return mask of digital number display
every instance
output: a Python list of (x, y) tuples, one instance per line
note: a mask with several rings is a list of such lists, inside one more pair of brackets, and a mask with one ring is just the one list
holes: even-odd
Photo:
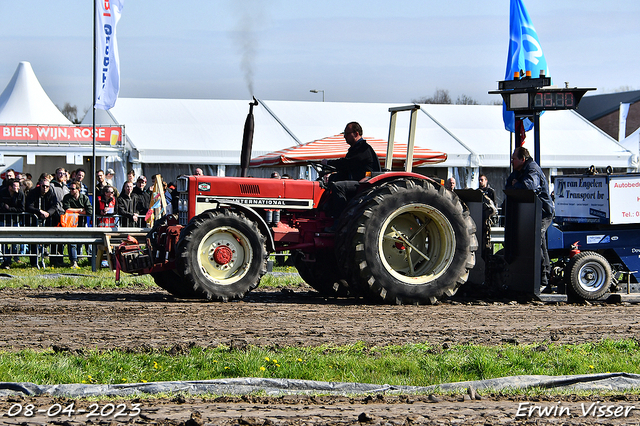
[(573, 109), (577, 107), (575, 100), (574, 93), (569, 91), (562, 92), (555, 91), (551, 92), (539, 92), (535, 93), (533, 108), (542, 110), (551, 109)]
[(505, 90), (501, 90), (489, 93), (501, 94), (506, 105), (507, 110), (521, 113), (529, 111), (534, 112), (548, 110), (569, 110), (577, 108), (581, 100), (587, 91), (596, 89), (588, 88), (534, 88), (524, 87), (523, 89)]

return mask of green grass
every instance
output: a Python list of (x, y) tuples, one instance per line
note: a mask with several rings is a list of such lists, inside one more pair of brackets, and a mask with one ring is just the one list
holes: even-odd
[(55, 353), (50, 350), (40, 352), (25, 350), (16, 353), (0, 352), (0, 382), (30, 382), (39, 384), (88, 383), (110, 384), (161, 381), (203, 380), (238, 377), (281, 378), (417, 386), (527, 374), (538, 375), (561, 375), (615, 372), (640, 373), (640, 354), (638, 341), (632, 340), (604, 340), (599, 342), (576, 345), (556, 345), (551, 343), (541, 351), (539, 345), (504, 345), (492, 347), (461, 345), (444, 350), (440, 347), (424, 344), (409, 344), (401, 346), (369, 347), (362, 343), (344, 346), (290, 347), (273, 349), (254, 347), (243, 350), (231, 350), (226, 347), (209, 348), (193, 347), (183, 354), (171, 355), (169, 351), (154, 351), (142, 353), (129, 353), (116, 350), (102, 351), (88, 350), (83, 354)]
[[(120, 282), (116, 283), (115, 278), (115, 273), (107, 268), (92, 272), (89, 260), (80, 260), (80, 269), (73, 269), (69, 267), (62, 267), (38, 269), (30, 266), (28, 258), (24, 257), (22, 265), (14, 263), (10, 270), (0, 270), (0, 272), (8, 274), (15, 278), (0, 279), (0, 289), (7, 288), (78, 288), (101, 289), (128, 288), (157, 288), (153, 279), (150, 275), (143, 275), (139, 276), (121, 273)], [(269, 287), (273, 288), (306, 286), (293, 267), (274, 267), (273, 270), (283, 274), (266, 274), (261, 281), (260, 287)], [(60, 276), (53, 276), (60, 273)]]
[[(67, 288), (89, 288), (93, 289), (110, 288), (128, 288), (139, 287), (146, 288), (155, 287), (155, 283), (151, 275), (141, 276), (135, 276), (122, 273), (120, 283), (115, 283), (115, 273), (107, 268), (92, 273), (87, 261), (80, 261), (81, 269), (74, 269), (67, 267), (62, 267), (38, 269), (29, 265), (28, 258), (25, 258), (23, 265), (14, 263), (10, 269), (0, 271), (15, 277), (0, 279), (0, 288)], [(60, 276), (53, 276), (60, 273)]]

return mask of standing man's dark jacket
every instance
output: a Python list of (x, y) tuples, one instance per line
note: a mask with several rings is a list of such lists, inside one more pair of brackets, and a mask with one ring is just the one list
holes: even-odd
[[(554, 204), (551, 198), (546, 177), (537, 163), (532, 158), (528, 158), (525, 162), (521, 170), (512, 172), (507, 179), (505, 189), (529, 189), (534, 191), (542, 203), (542, 217), (549, 217), (554, 215)], [(511, 184), (515, 178), (516, 184)]]
[(132, 197), (135, 201), (135, 205), (136, 205), (135, 209), (138, 214), (144, 217), (147, 213), (149, 209), (150, 199), (151, 194), (147, 191), (140, 188), (136, 186), (132, 191)]
[(135, 226), (134, 221), (134, 215), (137, 213), (136, 206), (137, 197), (132, 193), (126, 196), (125, 192), (122, 192), (120, 197), (117, 198), (116, 203), (116, 208), (117, 214), (121, 216), (124, 226)]
[(56, 220), (52, 219), (57, 216), (57, 199), (53, 191), (49, 190), (44, 195), (42, 194), (39, 185), (30, 191), (26, 199), (26, 212), (34, 214), (40, 219), (43, 219), (40, 212), (41, 210), (49, 213), (50, 222), (55, 224)]
[(487, 184), (487, 186), (483, 188), (479, 188), (480, 191), (485, 195), (495, 204), (497, 204), (496, 199), (495, 191), (492, 187)]
[(366, 142), (364, 138), (360, 138), (354, 145), (350, 146), (345, 157), (340, 159), (328, 160), (327, 164), (334, 167), (338, 170), (337, 176), (333, 180), (339, 181), (344, 180), (353, 180), (358, 181), (362, 179), (366, 176), (366, 172), (379, 172), (381, 170), (378, 158), (372, 147)]
[(25, 197), (23, 192), (20, 188), (16, 193), (12, 194), (10, 193), (8, 185), (0, 189), (0, 213), (17, 213), (25, 211)]

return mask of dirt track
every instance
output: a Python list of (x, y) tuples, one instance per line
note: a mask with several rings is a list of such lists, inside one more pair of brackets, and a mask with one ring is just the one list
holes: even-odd
[[(544, 305), (540, 303), (490, 302), (460, 299), (435, 306), (392, 306), (368, 304), (362, 301), (323, 298), (305, 289), (254, 292), (242, 301), (224, 304), (177, 300), (160, 290), (18, 290), (0, 290), (0, 350), (14, 351), (26, 348), (68, 350), (92, 348), (121, 348), (135, 351), (152, 349), (183, 348), (192, 344), (205, 347), (223, 344), (240, 349), (249, 345), (269, 346), (343, 344), (363, 341), (370, 345), (400, 344), (410, 342), (427, 342), (439, 345), (471, 342), (486, 345), (539, 342), (576, 343), (611, 338), (640, 338), (640, 306), (629, 304)], [(189, 420), (193, 412), (198, 411), (205, 424), (264, 424), (265, 417), (274, 424), (359, 424), (358, 417), (366, 424), (446, 424), (451, 422), (463, 424), (503, 424), (512, 422), (518, 409), (518, 401), (486, 396), (480, 401), (466, 401), (461, 397), (441, 398), (437, 403), (425, 397), (411, 397), (410, 401), (388, 396), (380, 400), (353, 399), (340, 397), (317, 399), (294, 397), (212, 402), (195, 398), (188, 401), (162, 400), (152, 407), (143, 401), (143, 416), (134, 418), (138, 424), (178, 424)], [(571, 416), (535, 418), (539, 422), (558, 421), (567, 424), (596, 423), (597, 418), (579, 416), (581, 403), (577, 401)], [(640, 412), (634, 409), (627, 418), (618, 418), (619, 424), (640, 423)], [(13, 403), (5, 398), (0, 403), (0, 413), (5, 413)], [(640, 403), (635, 397), (614, 403), (629, 406)], [(16, 418), (0, 417), (0, 424), (15, 424)], [(32, 404), (42, 406), (52, 403), (41, 397)], [(84, 423), (85, 419), (78, 417), (68, 424)], [(190, 424), (199, 424), (201, 420), (197, 413)], [(574, 403), (566, 397), (561, 404), (569, 406)], [(558, 404), (560, 398), (546, 404)]]
[(0, 291), (0, 350), (42, 349), (54, 346), (73, 350), (85, 348), (163, 349), (176, 345), (193, 344), (204, 347), (223, 344), (238, 348), (248, 345), (267, 346), (314, 346), (326, 343), (340, 345), (362, 341), (370, 345), (382, 345), (422, 342), (437, 344), (473, 343), (487, 345), (552, 341), (560, 343), (577, 343), (609, 337), (615, 339), (640, 337), (640, 304), (573, 304), (547, 305), (537, 302), (521, 303), (511, 302), (456, 301), (433, 306), (395, 306), (368, 304), (362, 300), (324, 299), (313, 291), (302, 290), (270, 291), (254, 291), (242, 301), (229, 303), (213, 303), (175, 299), (162, 290), (4, 290)]

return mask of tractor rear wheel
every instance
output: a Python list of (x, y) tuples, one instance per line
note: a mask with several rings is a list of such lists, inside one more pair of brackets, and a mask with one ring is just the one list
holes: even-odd
[(454, 295), (459, 286), (466, 282), (469, 271), (475, 264), (475, 251), (478, 245), (475, 235), (475, 226), (466, 208), (454, 193), (428, 181), (400, 179), (375, 188), (360, 201), (360, 213), (353, 216), (349, 230), (338, 236), (338, 253), (345, 253), (350, 250), (347, 275), (351, 281), (359, 280), (358, 287), (385, 301), (400, 304), (434, 303), (441, 298)]
[(341, 282), (338, 264), (334, 254), (330, 252), (319, 252), (315, 254), (315, 262), (304, 261), (304, 253), (298, 252), (295, 256), (295, 266), (303, 280), (322, 295), (331, 297), (348, 296), (349, 294), (346, 288)]
[(227, 209), (206, 212), (192, 219), (188, 226), (183, 230), (178, 245), (178, 270), (195, 291), (203, 294), (208, 299), (226, 301), (242, 298), (246, 293), (256, 287), (267, 269), (267, 253), (265, 245), (265, 238), (255, 224), (241, 213)]
[(573, 292), (578, 296), (585, 300), (594, 300), (599, 298), (606, 294), (610, 288), (612, 280), (612, 271), (609, 263), (606, 258), (598, 253), (586, 251), (576, 254), (571, 260), (567, 266), (568, 275)]
[(165, 271), (150, 273), (157, 285), (169, 293), (178, 298), (189, 299), (201, 299), (205, 297), (203, 293), (196, 292), (185, 279), (177, 274), (174, 270)]

